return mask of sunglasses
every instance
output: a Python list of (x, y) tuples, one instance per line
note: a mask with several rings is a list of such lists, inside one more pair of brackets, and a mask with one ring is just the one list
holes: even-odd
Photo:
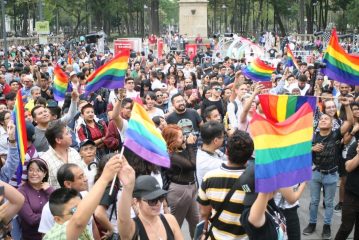
[(161, 203), (164, 201), (165, 197), (166, 196), (161, 196), (157, 198), (152, 200), (142, 200), (145, 202), (150, 206), (152, 207), (157, 205), (158, 201)]
[(222, 88), (212, 88), (219, 92), (223, 91), (222, 90)]

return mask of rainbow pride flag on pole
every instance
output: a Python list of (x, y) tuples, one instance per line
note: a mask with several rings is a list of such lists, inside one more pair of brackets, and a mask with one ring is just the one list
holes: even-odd
[[(283, 121), (275, 122), (268, 119), (267, 113), (270, 113), (271, 118), (278, 109), (288, 109), (289, 107), (285, 106), (285, 101), (280, 100), (275, 104), (269, 105), (264, 103), (261, 108), (265, 109), (265, 117), (255, 113), (250, 123), (250, 132), (254, 142), (256, 158), (255, 161), (255, 184), (256, 192), (272, 192), (283, 187), (289, 187), (301, 182), (311, 179), (312, 173), (312, 154), (313, 118), (313, 108), (309, 102), (304, 102), (298, 110), (292, 114), (285, 115), (286, 117)], [(287, 103), (292, 102), (299, 101), (289, 99)], [(286, 96), (290, 98), (299, 98), (296, 96)], [(264, 98), (260, 99), (261, 105)]]
[(106, 88), (111, 89), (122, 88), (124, 85), (124, 81), (126, 74), (130, 53), (129, 49), (122, 49), (117, 56), (107, 63), (99, 68), (89, 76), (87, 80), (87, 84), (85, 89), (87, 93), (96, 91), (101, 88)]
[(255, 81), (270, 81), (272, 73), (275, 71), (275, 68), (273, 68), (267, 65), (261, 60), (258, 58), (257, 58), (252, 62), (248, 65), (248, 66), (243, 69), (242, 73), (248, 78)]
[(17, 179), (17, 183), (20, 184), (21, 182), (22, 171), (22, 167), (25, 161), (27, 149), (28, 148), (27, 141), (27, 133), (26, 128), (25, 117), (24, 112), (25, 114), (24, 106), (22, 98), (21, 90), (20, 89), (17, 93), (15, 101), (14, 109), (12, 114), (15, 126), (15, 133), (18, 151), (20, 156), (20, 162), (16, 173)]
[(286, 66), (290, 67), (293, 66), (297, 68), (298, 70), (299, 68), (299, 67), (295, 57), (292, 52), (288, 44), (286, 45), (287, 53), (287, 61)]
[(147, 161), (152, 163), (156, 165), (168, 168), (170, 167), (170, 159), (168, 154), (167, 147), (166, 143), (161, 134), (156, 128), (153, 122), (144, 108), (139, 104), (135, 102), (128, 125), (128, 129), (126, 131), (124, 145), (136, 154)]
[(68, 88), (68, 86), (69, 82), (68, 77), (64, 71), (59, 67), (61, 66), (56, 65), (54, 69), (54, 78), (53, 89), (54, 97), (56, 101), (61, 101), (65, 99), (65, 95)]
[(322, 69), (323, 74), (327, 75), (330, 78), (334, 80), (352, 85), (359, 85), (359, 56), (349, 55), (339, 44), (337, 34), (335, 29), (333, 29), (331, 37), (322, 61), (326, 64), (326, 68)]

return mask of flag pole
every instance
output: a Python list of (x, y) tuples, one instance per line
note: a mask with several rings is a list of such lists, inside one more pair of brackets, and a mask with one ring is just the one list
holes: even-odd
[[(113, 179), (109, 193), (109, 195), (113, 195), (112, 194), (116, 180), (117, 175), (116, 173)], [(120, 153), (120, 159), (122, 159), (124, 151), (124, 146), (122, 146)]]

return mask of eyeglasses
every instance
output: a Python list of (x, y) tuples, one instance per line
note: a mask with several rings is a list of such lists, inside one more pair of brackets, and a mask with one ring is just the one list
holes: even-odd
[(164, 95), (156, 95), (156, 97), (162, 97)]
[(157, 205), (158, 201), (161, 203), (163, 202), (165, 198), (164, 196), (161, 196), (157, 198), (152, 200), (142, 200), (145, 202), (150, 206), (152, 207)]
[(212, 88), (215, 90), (219, 92), (223, 91), (222, 90), (222, 88)]
[(72, 208), (71, 208), (69, 212), (66, 214), (64, 214), (64, 216), (69, 215), (73, 215), (77, 210), (77, 206), (76, 206)]

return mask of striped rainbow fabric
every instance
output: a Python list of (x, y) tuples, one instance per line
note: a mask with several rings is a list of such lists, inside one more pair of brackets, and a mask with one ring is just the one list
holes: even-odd
[(335, 29), (333, 29), (331, 37), (322, 61), (326, 64), (326, 68), (322, 69), (323, 74), (327, 75), (330, 78), (334, 80), (352, 85), (359, 85), (359, 56), (350, 55), (341, 47), (338, 41), (338, 37)]
[[(275, 104), (270, 105), (265, 103), (262, 105), (263, 97), (260, 101), (266, 117), (260, 115), (255, 112), (250, 124), (250, 132), (254, 142), (256, 158), (255, 161), (255, 184), (256, 192), (272, 192), (280, 188), (292, 186), (298, 183), (311, 179), (312, 173), (312, 154), (313, 118), (313, 107), (310, 102), (304, 102), (298, 110), (290, 115), (291, 111), (287, 112), (289, 117), (279, 122), (268, 120), (266, 113), (270, 113), (270, 118), (279, 109), (289, 109), (285, 106), (277, 106), (284, 105), (285, 101), (279, 101)], [(294, 100), (290, 99), (286, 102), (300, 102), (298, 99)], [(287, 96), (290, 98), (299, 98), (296, 96)], [(272, 110), (266, 108), (276, 108)]]
[(255, 81), (270, 81), (272, 73), (275, 71), (275, 68), (273, 68), (267, 65), (261, 60), (259, 58), (255, 58), (253, 62), (251, 62), (248, 66), (243, 69), (242, 73), (248, 78)]
[(299, 68), (299, 67), (295, 57), (292, 52), (288, 44), (286, 45), (287, 53), (287, 61), (286, 66), (290, 67), (293, 66), (297, 68), (298, 70)]
[(20, 156), (20, 162), (16, 172), (17, 179), (17, 183), (19, 184), (21, 183), (22, 169), (23, 166), (25, 161), (27, 149), (28, 148), (27, 139), (27, 135), (25, 119), (25, 114), (24, 116), (25, 111), (23, 102), (22, 97), (21, 90), (18, 90), (15, 101), (14, 109), (13, 110), (12, 115), (15, 126), (15, 133), (18, 151)]
[(106, 88), (111, 89), (122, 88), (124, 85), (124, 81), (126, 74), (130, 53), (129, 49), (121, 49), (117, 55), (110, 61), (99, 68), (89, 76), (87, 80), (87, 84), (85, 89), (87, 94), (90, 92), (93, 92), (101, 88)]
[(126, 131), (126, 137), (124, 143), (124, 145), (136, 154), (147, 161), (159, 166), (166, 167), (168, 168), (170, 165), (170, 159), (167, 151), (167, 147), (166, 143), (161, 134), (156, 128), (153, 122), (146, 111), (141, 105), (134, 101), (134, 105), (131, 113), (131, 117), (128, 123), (128, 128)]
[(68, 77), (64, 71), (59, 67), (61, 66), (56, 65), (54, 69), (54, 76), (53, 89), (54, 97), (56, 101), (61, 101), (65, 99), (66, 91), (67, 91), (69, 82)]
[(314, 112), (316, 105), (316, 98), (309, 96), (301, 96), (279, 95), (259, 95), (260, 102), (262, 107), (262, 110), (265, 115), (267, 119), (273, 122), (281, 122), (285, 120), (298, 111), (303, 104), (308, 103)]

